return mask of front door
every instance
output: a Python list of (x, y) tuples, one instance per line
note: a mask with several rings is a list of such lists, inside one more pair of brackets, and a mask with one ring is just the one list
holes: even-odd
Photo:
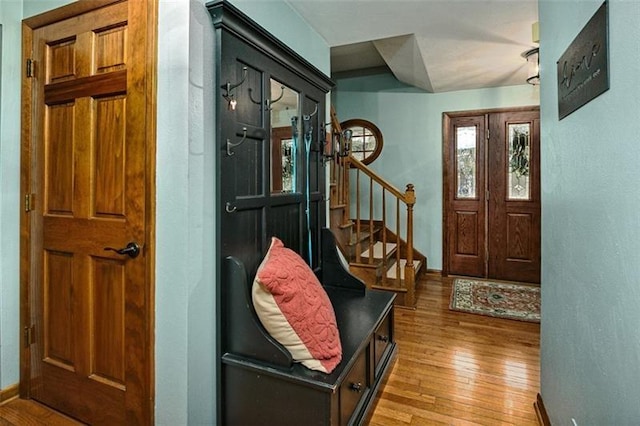
[(444, 158), (444, 272), (450, 274), (529, 282), (540, 282), (540, 220), (539, 111), (535, 109), (519, 109), (511, 111), (494, 111), (445, 114)]
[(539, 147), (539, 111), (521, 111), (489, 114), (489, 144), (487, 169), (488, 173), (488, 219), (487, 223), (488, 263), (488, 278), (539, 283), (541, 270), (540, 265), (541, 225)]
[(26, 68), (23, 87), (23, 153), (22, 171), (25, 206), (22, 224), (25, 237), (22, 248), (23, 280), (26, 296), (22, 317), (25, 334), (21, 393), (82, 421), (93, 425), (150, 424), (152, 419), (151, 382), (152, 361), (151, 330), (152, 316), (151, 265), (152, 206), (149, 202), (153, 166), (153, 111), (148, 109), (153, 93), (149, 80), (148, 23), (150, 2), (107, 1), (81, 2), (26, 20), (23, 44)]

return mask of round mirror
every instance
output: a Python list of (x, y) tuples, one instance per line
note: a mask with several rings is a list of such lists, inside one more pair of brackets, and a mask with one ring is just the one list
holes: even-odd
[(375, 160), (380, 154), (383, 146), (383, 139), (382, 134), (377, 126), (368, 120), (360, 119), (350, 119), (341, 123), (341, 127), (344, 131), (349, 130), (352, 132), (351, 141), (351, 155), (365, 164), (369, 164)]

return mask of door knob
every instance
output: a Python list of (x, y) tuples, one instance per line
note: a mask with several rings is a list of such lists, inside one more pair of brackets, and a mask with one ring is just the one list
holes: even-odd
[(138, 244), (134, 242), (129, 242), (126, 247), (119, 249), (114, 248), (110, 247), (105, 247), (104, 250), (107, 251), (113, 251), (121, 255), (127, 255), (132, 258), (136, 258), (139, 254), (140, 252), (140, 248)]

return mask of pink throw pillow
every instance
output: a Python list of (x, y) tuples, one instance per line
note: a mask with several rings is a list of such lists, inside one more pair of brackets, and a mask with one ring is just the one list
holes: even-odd
[(294, 360), (311, 369), (329, 373), (338, 365), (342, 357), (342, 350), (334, 310), (326, 292), (311, 269), (297, 253), (287, 247), (277, 238), (273, 236), (270, 248), (258, 269), (252, 288), (252, 297), (255, 310), (262, 324), (272, 337), (288, 349)]

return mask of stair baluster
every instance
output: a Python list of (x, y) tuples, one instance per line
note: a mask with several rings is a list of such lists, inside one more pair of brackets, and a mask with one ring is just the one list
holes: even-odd
[[(413, 211), (416, 199), (414, 185), (408, 184), (404, 193), (392, 185), (356, 158), (351, 155), (351, 149), (332, 107), (331, 113), (332, 123), (332, 141), (336, 152), (331, 165), (331, 172), (332, 198), (330, 205), (332, 209), (331, 226), (337, 236), (338, 244), (350, 264), (350, 271), (359, 277), (370, 287), (393, 291), (398, 294), (397, 302), (402, 306), (415, 307), (415, 286), (417, 273), (426, 268), (426, 257), (415, 250), (413, 239)], [(390, 231), (387, 215), (387, 192), (395, 199), (395, 231)], [(362, 196), (369, 196), (368, 217), (363, 216)], [(363, 191), (361, 175), (369, 177), (363, 182), (369, 185), (368, 191)], [(380, 199), (375, 198), (375, 186), (380, 188)], [(401, 204), (406, 205), (406, 217), (401, 214)], [(355, 207), (355, 217), (351, 217), (351, 207)], [(377, 212), (375, 207), (381, 204), (381, 211)], [(340, 215), (338, 209), (343, 210)]]

